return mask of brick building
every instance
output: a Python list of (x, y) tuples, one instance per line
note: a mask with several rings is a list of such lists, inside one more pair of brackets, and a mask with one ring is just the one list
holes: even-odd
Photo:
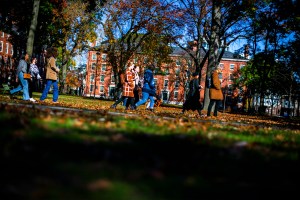
[[(190, 58), (179, 48), (175, 48), (172, 54), (170, 56), (173, 62), (162, 65), (161, 69), (157, 68), (154, 72), (154, 77), (156, 85), (157, 93), (160, 96), (164, 103), (175, 104), (181, 105), (184, 101), (185, 93), (190, 74), (194, 72)], [(107, 55), (103, 52), (89, 51), (88, 54), (86, 70), (86, 79), (84, 91), (84, 96), (93, 96), (98, 98), (103, 97), (101, 98), (113, 99), (113, 93), (116, 87), (113, 73), (111, 67), (107, 61)], [(231, 90), (236, 71), (244, 66), (245, 66), (248, 59), (243, 58), (227, 51), (224, 55), (219, 65), (223, 68), (223, 72), (220, 77), (223, 89)], [(145, 59), (140, 55), (136, 55), (132, 62), (141, 67), (140, 77), (142, 75), (147, 63)], [(202, 68), (201, 77), (201, 85), (205, 88), (206, 66)], [(204, 90), (202, 90), (201, 95), (202, 101), (204, 97)]]
[(13, 85), (14, 83), (15, 78), (14, 75), (14, 60), (12, 59), (13, 53), (13, 47), (9, 40), (10, 35), (4, 32), (0, 31), (0, 83), (7, 83)]

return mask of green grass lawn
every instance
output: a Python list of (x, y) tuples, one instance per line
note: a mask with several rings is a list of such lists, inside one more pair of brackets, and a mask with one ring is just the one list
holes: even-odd
[[(299, 174), (300, 125), (298, 119), (288, 119), (259, 116), (233, 115), (226, 113), (220, 113), (220, 117), (216, 119), (199, 118), (196, 113), (188, 112), (184, 115), (180, 115), (181, 108), (160, 107), (155, 109), (155, 113), (147, 111), (142, 107), (135, 111), (126, 112), (121, 105), (115, 110), (108, 107), (114, 102), (66, 95), (60, 95), (58, 104), (52, 104), (50, 94), (46, 102), (34, 104), (21, 101), (19, 96), (11, 101), (7, 95), (0, 95), (1, 106), (0, 113), (1, 132), (0, 137), (1, 158), (0, 199), (98, 199), (135, 200), (226, 199), (256, 199), (281, 197), (286, 199), (299, 193)], [(83, 111), (69, 110), (41, 109), (36, 106), (60, 106), (83, 109)], [(34, 98), (38, 99), (41, 93), (34, 93)], [(84, 112), (87, 108), (96, 112)], [(6, 103), (17, 103), (11, 105)]]

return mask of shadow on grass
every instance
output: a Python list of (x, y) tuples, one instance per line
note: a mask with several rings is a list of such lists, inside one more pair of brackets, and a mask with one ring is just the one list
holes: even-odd
[[(48, 129), (35, 126), (28, 119), (15, 115), (8, 118), (2, 117), (0, 121), (1, 128), (0, 141), (1, 154), (0, 193), (0, 199), (92, 199), (143, 200), (153, 199), (157, 200), (170, 199), (174, 200), (185, 199), (258, 199), (283, 196), (285, 198), (297, 194), (299, 187), (299, 161), (282, 158), (265, 157), (257, 152), (245, 149), (240, 151), (215, 146), (200, 136), (164, 135), (152, 135), (140, 133), (112, 132), (108, 129), (86, 131), (73, 128), (60, 132), (53, 131)], [(82, 136), (82, 140), (73, 137), (72, 132), (76, 132)], [(103, 136), (103, 140), (94, 140), (94, 137)]]

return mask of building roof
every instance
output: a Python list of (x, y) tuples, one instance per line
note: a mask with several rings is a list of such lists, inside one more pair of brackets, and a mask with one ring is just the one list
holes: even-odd
[[(225, 51), (223, 57), (221, 58), (226, 59), (235, 59), (248, 60), (248, 59), (240, 55), (229, 51)], [(171, 55), (176, 56), (178, 56), (187, 55), (187, 54), (184, 50), (179, 47), (173, 47), (173, 51)], [(202, 51), (201, 53), (204, 55), (205, 52)]]

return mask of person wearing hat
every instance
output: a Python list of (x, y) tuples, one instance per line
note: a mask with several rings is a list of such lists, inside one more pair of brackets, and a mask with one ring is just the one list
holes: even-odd
[(217, 112), (220, 106), (223, 99), (223, 94), (221, 88), (221, 82), (219, 78), (219, 74), (222, 73), (222, 69), (219, 67), (212, 72), (211, 79), (211, 86), (209, 89), (209, 94), (210, 102), (208, 106), (207, 116), (210, 116), (212, 107), (215, 105), (214, 111), (213, 115), (216, 117), (217, 116)]
[(188, 89), (189, 89), (186, 100), (183, 105), (183, 108), (181, 114), (183, 114), (188, 110), (193, 110), (193, 111), (197, 110), (199, 115), (201, 116), (201, 110), (203, 109), (203, 105), (200, 101), (200, 91), (202, 87), (199, 83), (199, 74), (198, 72), (194, 72), (192, 75), (192, 78), (190, 82), (189, 83)]

